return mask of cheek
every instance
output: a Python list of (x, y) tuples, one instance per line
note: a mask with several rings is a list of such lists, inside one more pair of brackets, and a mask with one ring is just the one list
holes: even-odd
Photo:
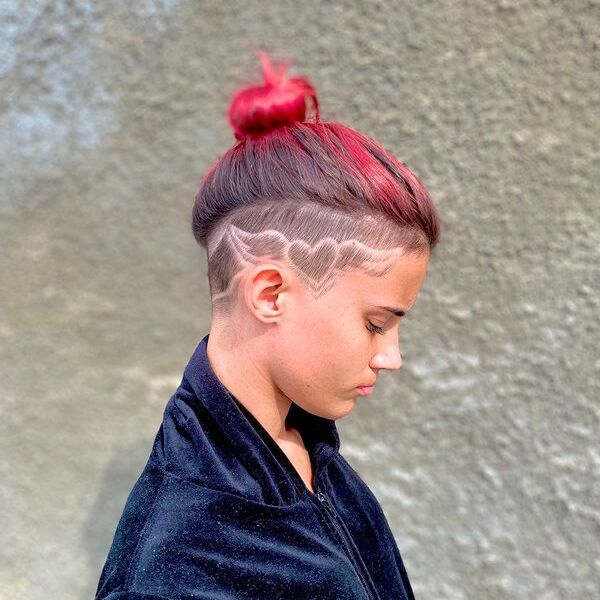
[(285, 330), (280, 332), (284, 334), (285, 341), (279, 339), (280, 348), (285, 354), (286, 371), (289, 379), (294, 379), (296, 386), (301, 379), (309, 386), (333, 387), (342, 384), (358, 372), (364, 372), (370, 341), (369, 333), (366, 329), (366, 321), (355, 314), (354, 308), (337, 302), (335, 306), (317, 305), (303, 306), (302, 310), (294, 311), (294, 318), (286, 323)]
[(329, 325), (314, 343), (315, 349), (316, 367), (320, 372), (319, 379), (326, 385), (345, 385), (348, 379), (352, 380), (356, 379), (356, 373), (363, 373), (368, 360), (369, 344), (368, 331), (362, 332), (359, 325), (354, 321), (340, 319), (333, 325)]

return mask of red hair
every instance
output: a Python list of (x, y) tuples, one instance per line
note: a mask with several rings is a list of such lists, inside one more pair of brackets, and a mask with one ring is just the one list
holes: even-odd
[(249, 86), (237, 92), (230, 105), (228, 112), (228, 118), (237, 140), (241, 140), (253, 135), (260, 135), (271, 130), (284, 125), (292, 125), (296, 122), (305, 120), (306, 100), (312, 101), (318, 114), (318, 103), (314, 87), (305, 78), (286, 78), (287, 63), (282, 64), (279, 69), (275, 70), (268, 55), (263, 51), (259, 51), (263, 70), (264, 84)]

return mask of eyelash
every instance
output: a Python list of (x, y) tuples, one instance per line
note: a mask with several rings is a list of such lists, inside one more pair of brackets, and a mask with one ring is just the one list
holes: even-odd
[(372, 333), (381, 334), (385, 333), (383, 327), (380, 327), (375, 325), (369, 321), (368, 324), (367, 329)]

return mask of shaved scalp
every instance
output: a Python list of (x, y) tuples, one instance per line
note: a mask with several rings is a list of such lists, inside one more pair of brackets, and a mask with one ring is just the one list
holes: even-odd
[(240, 274), (248, 266), (271, 260), (283, 262), (297, 275), (315, 300), (333, 288), (339, 275), (354, 269), (374, 277), (383, 276), (405, 252), (427, 252), (429, 248), (426, 237), (418, 229), (398, 228), (398, 223), (380, 214), (348, 213), (312, 202), (283, 201), (277, 202), (257, 202), (251, 206), (245, 206), (243, 211), (233, 211), (212, 229), (208, 237), (207, 250), (209, 281), (214, 317), (221, 318), (229, 316), (235, 304)]

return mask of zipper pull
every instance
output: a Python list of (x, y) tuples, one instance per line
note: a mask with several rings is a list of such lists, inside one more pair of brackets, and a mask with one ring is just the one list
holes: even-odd
[(326, 511), (335, 516), (331, 508), (330, 507), (327, 497), (323, 491), (319, 490), (318, 490), (316, 495), (321, 503), (324, 507)]

